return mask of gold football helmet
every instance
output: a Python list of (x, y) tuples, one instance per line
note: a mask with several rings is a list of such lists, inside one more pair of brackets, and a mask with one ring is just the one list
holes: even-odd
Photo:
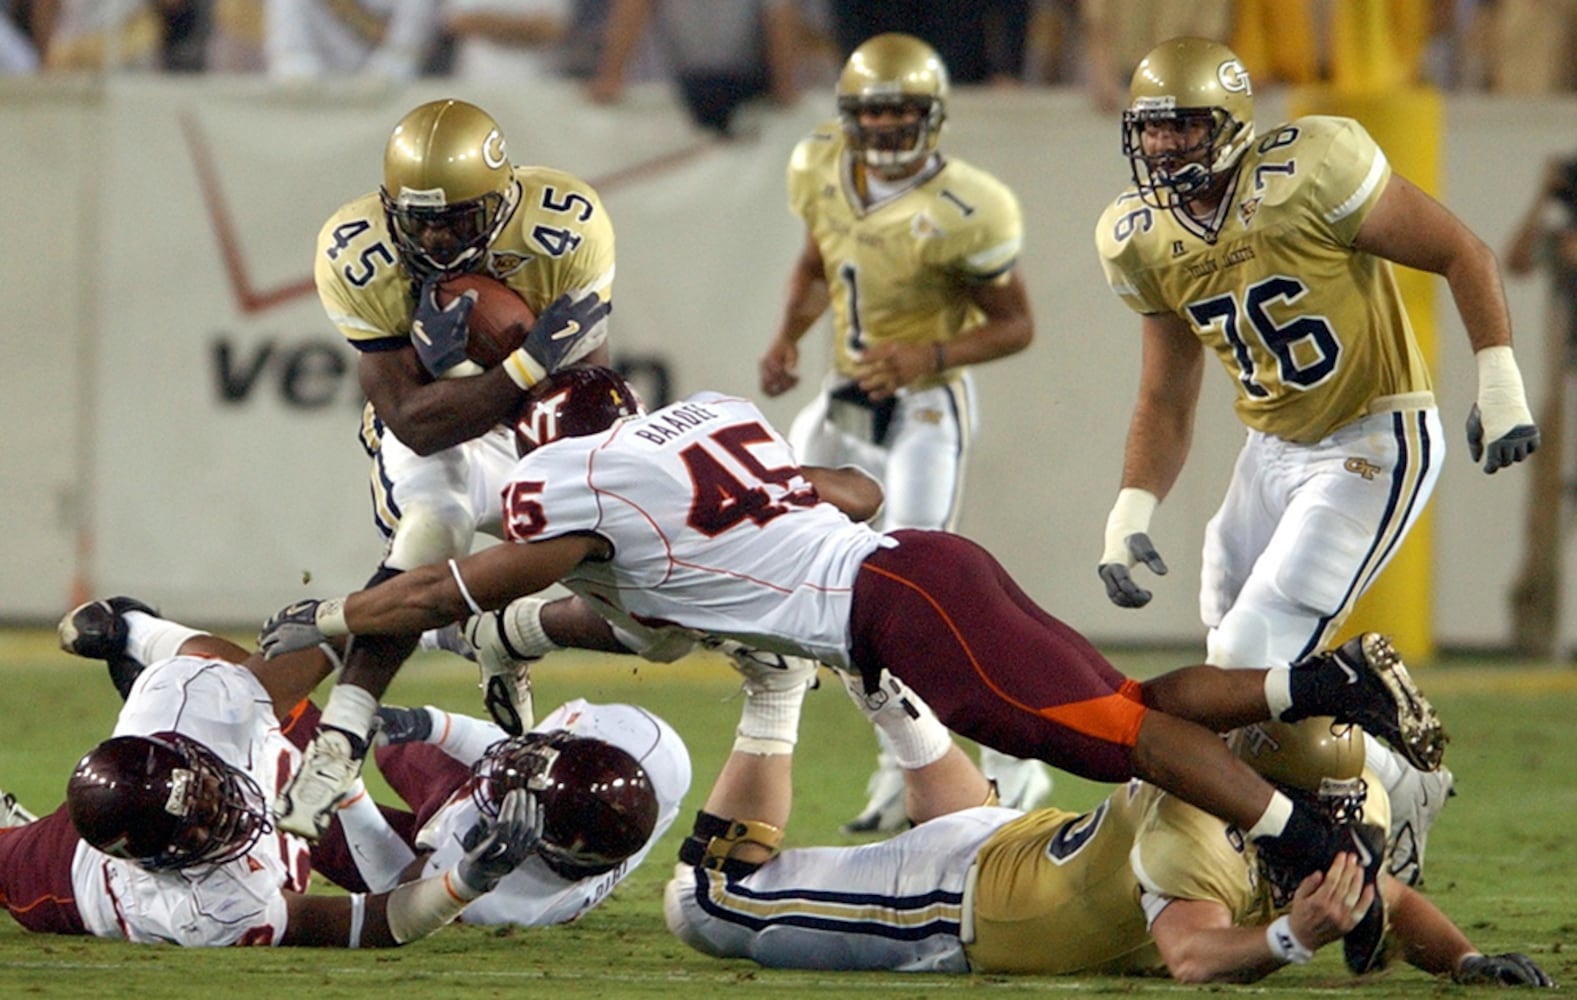
[[(1207, 189), (1219, 177), (1232, 169), (1254, 138), (1252, 84), (1240, 59), (1225, 45), (1202, 38), (1181, 37), (1166, 41), (1151, 50), (1139, 63), (1131, 79), (1129, 108), (1123, 112), (1123, 154), (1129, 159), (1137, 188), (1148, 204), (1163, 208), (1178, 204)], [(1204, 139), (1194, 146), (1146, 155), (1142, 140), (1146, 125), (1160, 122), (1180, 125), (1203, 121), (1207, 126)]]
[[(949, 89), (947, 69), (935, 51), (920, 39), (901, 33), (884, 33), (864, 41), (849, 57), (837, 83), (837, 105), (841, 123), (851, 149), (862, 155), (866, 165), (880, 173), (903, 175), (937, 148)], [(859, 121), (861, 110), (911, 107), (919, 112), (918, 122), (900, 127), (866, 128)]]
[(1271, 721), (1239, 728), (1230, 735), (1229, 744), (1237, 755), (1282, 790), (1316, 804), (1319, 810), (1338, 822), (1359, 821), (1367, 789), (1362, 774), (1366, 760), (1363, 730), (1327, 717), (1313, 717), (1294, 723)]
[(507, 223), (522, 195), (506, 152), (504, 137), (496, 121), (479, 107), (448, 98), (423, 104), (405, 115), (391, 133), (385, 150), (382, 201), (391, 233), (408, 272), (417, 280), (477, 270), (484, 261), (487, 248)]

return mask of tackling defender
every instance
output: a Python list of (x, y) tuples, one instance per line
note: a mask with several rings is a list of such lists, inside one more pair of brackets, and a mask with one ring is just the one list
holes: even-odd
[[(371, 458), (374, 518), (389, 547), (373, 581), (469, 551), (476, 531), (499, 532), (498, 490), (515, 458), (508, 424), (528, 387), (564, 361), (585, 357), (604, 363), (614, 264), (614, 230), (595, 190), (574, 175), (542, 166), (512, 167), (499, 124), (482, 109), (458, 100), (437, 100), (412, 109), (394, 128), (385, 147), (383, 187), (343, 206), (323, 225), (315, 259), (315, 282), (327, 316), (357, 350), (358, 380), (368, 399), (361, 438)], [(351, 645), (343, 673), (324, 707), (322, 728), (307, 750), (306, 763), (273, 804), (282, 828), (313, 839), (323, 836), (344, 778), (360, 768), (378, 700), (411, 648), (405, 639), (371, 638)], [(538, 319), (524, 345), (494, 368), (482, 371), (465, 357), (467, 321), (475, 296), (468, 292), (440, 308), (437, 287), (446, 278), (471, 272), (492, 276), (519, 293)], [(506, 729), (517, 734), (530, 723), (529, 689), (523, 666), (480, 655), (487, 707)]]
[[(989, 173), (939, 150), (949, 90), (947, 69), (932, 47), (907, 34), (887, 33), (866, 40), (850, 54), (837, 83), (838, 122), (826, 124), (796, 146), (787, 170), (789, 206), (805, 225), (805, 240), (789, 277), (787, 300), (777, 333), (760, 361), (760, 386), (771, 397), (798, 385), (799, 342), (831, 304), (834, 362), (816, 397), (797, 416), (788, 435), (804, 462), (827, 466), (855, 464), (881, 481), (887, 499), (879, 522), (885, 528), (953, 529), (959, 521), (966, 461), (975, 431), (974, 384), (968, 366), (1017, 354), (1033, 341), (1033, 319), (1018, 260), (1022, 241), (1021, 211), (1012, 191)], [(903, 783), (889, 746), (884, 744), (866, 808), (845, 829), (857, 831), (896, 829), (906, 820), (902, 808)], [(1037, 761), (1019, 761), (983, 747), (982, 764), (1010, 802), (1027, 805), (1050, 791), (1050, 777)]]
[[(1033, 756), (1099, 781), (1140, 775), (1235, 824), (1301, 874), (1323, 867), (1356, 836), (1277, 792), (1225, 749), (1216, 731), (1265, 719), (1336, 715), (1392, 742), (1425, 767), (1437, 766), (1445, 737), (1434, 714), (1385, 640), (1370, 634), (1289, 670), (1228, 671), (1202, 666), (1181, 669), (1140, 684), (1124, 677), (1076, 632), (1035, 606), (988, 553), (955, 534), (906, 530), (882, 534), (850, 519), (824, 497), (875, 490), (870, 478), (852, 469), (800, 468), (788, 444), (749, 401), (708, 391), (645, 415), (624, 380), (609, 369), (574, 366), (533, 387), (516, 427), (523, 456), (504, 498), (511, 543), (404, 574), (344, 599), (298, 601), (266, 623), (260, 644), (272, 656), (344, 634), (415, 634), (562, 582), (600, 607), (789, 656), (809, 658), (861, 673), (873, 690), (883, 668), (909, 683), (953, 730), (1018, 756)], [(770, 732), (754, 734), (754, 742), (793, 741), (798, 703)]]
[[(1187, 458), (1207, 350), (1214, 353), (1236, 385), (1236, 412), (1249, 431), (1221, 506), (1206, 528), (1200, 598), (1210, 664), (1228, 668), (1291, 664), (1330, 645), (1360, 596), (1383, 569), (1431, 496), (1446, 449), (1430, 378), (1396, 284), (1392, 262), (1445, 276), (1478, 363), (1478, 394), (1467, 421), (1470, 454), (1489, 474), (1526, 458), (1540, 441), (1512, 351), (1509, 319), (1494, 255), (1458, 218), (1394, 170), (1358, 121), (1326, 116), (1303, 117), (1256, 136), (1250, 75), (1229, 47), (1205, 39), (1179, 37), (1153, 48), (1134, 72), (1121, 142), (1135, 181), (1102, 214), (1094, 239), (1111, 288), (1141, 319), (1143, 369), (1127, 439), (1119, 494), (1107, 521), (1099, 573), (1114, 604), (1138, 609), (1152, 597), (1129, 573), (1138, 562), (1160, 575), (1167, 569), (1149, 535), (1152, 513), (1172, 488)], [(1368, 759), (1392, 798), (1394, 862), (1398, 874), (1413, 884), (1420, 877), (1425, 835), (1452, 784), (1448, 770), (1427, 776), (1371, 740)]]

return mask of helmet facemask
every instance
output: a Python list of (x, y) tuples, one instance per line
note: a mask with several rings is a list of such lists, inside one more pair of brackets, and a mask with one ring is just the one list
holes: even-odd
[(262, 791), (250, 776), (226, 763), (201, 743), (172, 731), (149, 737), (123, 737), (107, 741), (84, 758), (68, 787), (68, 800), (72, 800), (72, 818), (84, 840), (108, 854), (132, 861), (147, 870), (177, 870), (224, 863), (245, 855), (262, 835), (273, 830)]
[(496, 817), (502, 798), (517, 787), (530, 792), (542, 805), (543, 829), (537, 852), (547, 866), (562, 877), (575, 880), (611, 871), (643, 847), (655, 827), (659, 805), (647, 773), (629, 753), (611, 744), (560, 730), (547, 733), (532, 732), (493, 744), (473, 767), (472, 800), (485, 815)]
[[(882, 175), (901, 176), (908, 173), (937, 147), (940, 129), (945, 116), (942, 102), (929, 96), (897, 94), (890, 97), (852, 96), (839, 98), (838, 107), (841, 124), (850, 148), (859, 154), (866, 166)], [(912, 110), (916, 119), (909, 123), (881, 126), (867, 126), (861, 123), (861, 114), (886, 109)]]
[[(1207, 193), (1217, 179), (1229, 173), (1241, 157), (1253, 135), (1253, 129), (1236, 120), (1225, 108), (1174, 108), (1167, 99), (1142, 98), (1123, 113), (1123, 155), (1128, 158), (1136, 187), (1147, 205), (1163, 209), (1185, 205), (1190, 200)], [(1187, 134), (1207, 119), (1202, 139), (1193, 145), (1151, 153), (1146, 152), (1143, 140), (1146, 126), (1170, 122)]]
[(518, 182), (512, 182), (506, 192), (489, 192), (475, 199), (447, 205), (443, 190), (415, 191), (405, 190), (393, 195), (387, 190), (379, 191), (389, 230), (408, 272), (418, 281), (433, 277), (441, 278), (479, 270), (484, 263), (487, 249), (500, 234), (519, 201), (520, 191)]

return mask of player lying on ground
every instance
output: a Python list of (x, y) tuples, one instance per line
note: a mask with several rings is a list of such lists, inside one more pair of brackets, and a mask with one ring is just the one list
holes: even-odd
[[(914, 693), (888, 675), (873, 696), (857, 681), (848, 686), (856, 705), (905, 752), (910, 815), (926, 821), (888, 841), (852, 847), (780, 848), (791, 796), (791, 757), (731, 756), (680, 852), (683, 862), (665, 890), (664, 911), (669, 928), (689, 946), (717, 958), (749, 958), (767, 967), (1034, 974), (1165, 973), (1185, 982), (1255, 981), (1346, 936), (1365, 919), (1373, 893), (1354, 854), (1342, 852), (1324, 869), (1298, 879), (1271, 865), (1242, 832), (1146, 782), (1129, 782), (1082, 816), (1050, 807), (1029, 812), (985, 806), (990, 786)], [(1389, 811), (1383, 788), (1365, 768), (1362, 731), (1315, 717), (1296, 724), (1261, 723), (1234, 733), (1234, 751), (1288, 795), (1363, 825), (1366, 846), (1379, 850)], [(1386, 873), (1377, 887), (1388, 898), (1389, 935), (1402, 958), (1424, 970), (1466, 983), (1553, 986), (1532, 959), (1520, 954), (1483, 955), (1432, 902)], [(1364, 970), (1384, 961), (1387, 949), (1366, 953), (1346, 947), (1348, 963)]]
[(529, 393), (516, 427), (523, 455), (505, 495), (510, 543), (409, 573), (343, 599), (300, 602), (277, 613), (265, 626), (261, 646), (273, 656), (347, 633), (412, 634), (491, 609), (560, 581), (603, 607), (859, 672), (873, 691), (883, 668), (912, 686), (951, 730), (1018, 756), (1033, 756), (1096, 781), (1145, 778), (1239, 827), (1265, 851), (1303, 875), (1327, 868), (1338, 852), (1362, 847), (1355, 826), (1339, 824), (1282, 794), (1226, 749), (1216, 733), (1251, 722), (1333, 715), (1389, 741), (1427, 767), (1438, 766), (1445, 741), (1437, 719), (1382, 636), (1369, 635), (1290, 669), (1227, 671), (1205, 666), (1183, 668), (1140, 684), (1123, 676), (1079, 634), (1035, 605), (983, 548), (948, 532), (905, 531), (879, 534), (822, 500), (822, 491), (845, 489), (850, 470), (800, 469), (790, 448), (749, 401), (708, 391), (646, 415), (626, 383), (610, 369), (576, 367), (549, 377)]
[[(404, 882), (443, 872), (459, 859), (467, 831), (496, 813), (508, 790), (527, 786), (540, 805), (542, 820), (538, 845), (486, 896), (461, 913), (462, 922), (539, 926), (573, 919), (605, 898), (642, 860), (673, 821), (690, 782), (690, 759), (681, 738), (668, 724), (645, 710), (629, 705), (593, 705), (577, 698), (552, 712), (529, 733), (509, 739), (496, 724), (431, 708), (383, 708), (376, 760), (387, 782), (414, 813), (372, 806), (363, 788), (338, 810), (328, 838), (312, 847), (312, 869), (351, 891), (384, 891)], [(142, 636), (184, 628), (159, 617), (147, 605), (126, 597), (87, 603), (62, 619), (62, 641), (68, 651), (107, 661), (112, 676), (127, 694), (146, 666), (135, 654), (147, 652)], [(318, 708), (304, 700), (290, 714), (284, 736), (299, 749), (316, 726)]]
[(271, 826), (263, 791), (288, 778), (301, 755), (281, 734), (281, 718), (330, 672), (333, 662), (324, 650), (311, 649), (269, 663), (227, 641), (148, 616), (133, 636), (138, 658), (148, 665), (130, 686), (112, 737), (84, 755), (68, 783), (66, 802), (49, 815), (0, 831), (0, 893), (13, 917), (28, 930), (197, 946), (233, 945), (396, 946), (421, 938), (453, 920), (469, 903), (485, 895), (537, 847), (542, 813), (530, 792), (517, 788), (504, 797), (496, 813), (466, 831), (465, 848), (446, 870), (383, 892), (336, 895), (307, 894), (312, 869), (308, 843)]

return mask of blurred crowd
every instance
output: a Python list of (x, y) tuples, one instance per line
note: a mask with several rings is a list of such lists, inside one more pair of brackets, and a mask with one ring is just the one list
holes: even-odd
[[(1267, 83), (1303, 84), (1329, 79), (1338, 42), (1334, 11), (1351, 0), (846, 0), (0, 0), (0, 72), (11, 74), (128, 71), (259, 73), (285, 81), (347, 75), (377, 75), (396, 80), (424, 76), (516, 81), (552, 75), (582, 80), (591, 101), (617, 102), (631, 82), (672, 80), (699, 125), (727, 134), (737, 107), (757, 99), (792, 105), (802, 90), (830, 82), (855, 44), (879, 31), (902, 30), (925, 39), (942, 55), (957, 84), (1080, 86), (1103, 111), (1121, 106), (1129, 74), (1140, 55), (1159, 39), (1189, 33), (1230, 43)], [(1571, 93), (1577, 86), (1577, 0), (1377, 0), (1402, 80), (1450, 90), (1518, 94)]]

